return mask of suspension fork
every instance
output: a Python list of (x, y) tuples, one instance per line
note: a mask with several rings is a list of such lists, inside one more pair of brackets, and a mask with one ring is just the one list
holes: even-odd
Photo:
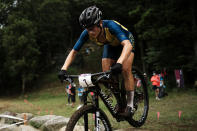
[[(88, 114), (84, 114), (84, 124), (85, 122), (84, 129), (86, 131), (88, 131)], [(83, 98), (84, 96), (83, 100), (83, 104), (86, 105), (87, 105), (87, 98), (88, 92), (86, 91), (85, 93), (84, 91)]]
[[(100, 113), (97, 109), (94, 115), (95, 115), (95, 125), (96, 131), (100, 131), (100, 123), (99, 125), (100, 121)], [(99, 108), (99, 103), (98, 96), (97, 92), (93, 92), (95, 93), (94, 96), (95, 94), (95, 99), (94, 100), (96, 108)]]
[[(99, 131), (100, 129), (99, 125), (100, 119), (99, 120), (100, 116), (100, 112), (96, 110), (96, 111), (93, 117), (95, 118), (95, 125), (96, 131)], [(97, 92), (94, 92), (93, 100), (93, 104), (94, 104), (96, 108), (99, 108), (99, 103), (98, 96)], [(88, 114), (85, 114), (84, 116), (84, 120), (85, 126), (84, 124), (85, 131), (88, 131)], [(83, 100), (85, 106), (86, 105), (87, 105), (88, 100), (87, 102), (88, 93), (90, 93), (88, 91), (84, 93), (84, 102)]]

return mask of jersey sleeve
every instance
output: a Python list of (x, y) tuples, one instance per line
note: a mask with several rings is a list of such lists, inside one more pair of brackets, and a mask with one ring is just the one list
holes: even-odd
[(85, 42), (88, 40), (89, 36), (87, 30), (84, 30), (81, 34), (79, 38), (73, 48), (75, 51), (79, 51)]
[(116, 36), (119, 41), (122, 42), (124, 40), (129, 40), (128, 34), (130, 33), (126, 28), (117, 22), (117, 23), (111, 20), (108, 24), (109, 31)]

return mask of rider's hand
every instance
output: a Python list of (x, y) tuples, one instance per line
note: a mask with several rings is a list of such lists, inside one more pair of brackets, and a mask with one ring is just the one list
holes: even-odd
[(122, 64), (118, 63), (117, 63), (110, 68), (112, 72), (112, 74), (120, 74), (122, 71)]
[(66, 74), (67, 76), (67, 71), (66, 70), (62, 70), (58, 73), (58, 77), (61, 81), (62, 83)]

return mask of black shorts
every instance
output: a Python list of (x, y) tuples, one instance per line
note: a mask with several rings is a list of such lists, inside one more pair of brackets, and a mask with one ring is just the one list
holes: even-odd
[(153, 85), (152, 89), (155, 90), (159, 88), (155, 85)]
[(71, 95), (71, 101), (74, 102), (75, 102), (75, 95)]
[(122, 45), (116, 46), (115, 47), (108, 44), (104, 45), (103, 51), (103, 54), (102, 58), (110, 58), (114, 60), (117, 60), (120, 56), (123, 48)]
[[(109, 58), (114, 60), (118, 60), (118, 59), (120, 56), (122, 52), (123, 46), (121, 44), (117, 46), (113, 46), (109, 44), (105, 44), (103, 50), (103, 54), (102, 58)], [(135, 48), (133, 35), (130, 35), (129, 37), (131, 44), (133, 48), (131, 52), (133, 52), (134, 54)]]

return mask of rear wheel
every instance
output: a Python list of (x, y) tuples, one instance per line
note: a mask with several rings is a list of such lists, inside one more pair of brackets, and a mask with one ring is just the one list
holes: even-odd
[(128, 118), (127, 120), (131, 125), (135, 127), (139, 127), (143, 125), (145, 122), (148, 114), (149, 106), (149, 100), (147, 88), (145, 80), (143, 75), (137, 68), (133, 67), (132, 73), (134, 77), (135, 86), (134, 99), (134, 107), (136, 111), (135, 112), (132, 118)]
[(73, 114), (68, 123), (66, 129), (66, 131), (73, 131), (77, 130), (84, 131), (97, 131), (95, 130), (102, 131), (112, 131), (110, 122), (109, 121), (106, 115), (102, 110), (98, 109), (92, 105), (85, 105), (82, 107)]

